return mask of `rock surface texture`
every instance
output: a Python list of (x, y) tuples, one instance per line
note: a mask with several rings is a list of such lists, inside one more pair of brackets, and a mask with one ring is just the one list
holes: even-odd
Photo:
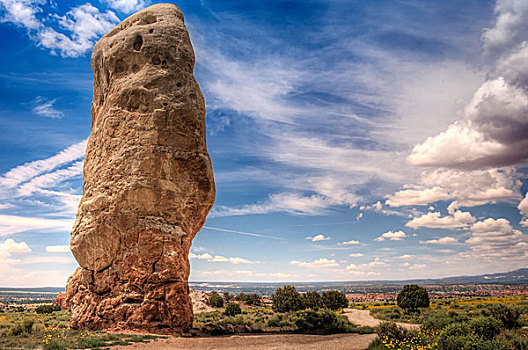
[(67, 302), (71, 309), (71, 326), (76, 329), (111, 330), (137, 330), (168, 334), (185, 332), (192, 325), (193, 315), (188, 283), (190, 269), (188, 255), (192, 240), (202, 226), (215, 198), (215, 188), (211, 162), (206, 148), (205, 107), (203, 96), (193, 75), (194, 54), (182, 14), (175, 5), (162, 4), (149, 7), (129, 17), (106, 35), (96, 44), (91, 58), (95, 83), (92, 110), (92, 128), (85, 157), (83, 195), (71, 235), (71, 249), (80, 266), (67, 281)]

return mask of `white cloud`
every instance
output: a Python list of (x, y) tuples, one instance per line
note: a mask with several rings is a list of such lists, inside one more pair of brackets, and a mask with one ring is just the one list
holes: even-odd
[(70, 248), (69, 245), (56, 245), (52, 246), (46, 246), (46, 252), (51, 253), (66, 253), (70, 252)]
[(54, 119), (58, 119), (63, 117), (64, 113), (54, 108), (54, 106), (56, 99), (51, 100), (38, 96), (33, 103), (34, 105), (32, 111), (37, 114), (43, 116)]
[(346, 267), (347, 270), (356, 270), (373, 269), (377, 267), (384, 266), (388, 265), (387, 264), (379, 259), (380, 258), (375, 258), (374, 260), (368, 263), (361, 264), (357, 265), (355, 264), (351, 264)]
[(150, 1), (138, 0), (104, 0), (108, 5), (110, 7), (116, 10), (120, 11), (124, 13), (129, 13), (143, 9)]
[(98, 9), (88, 3), (74, 8), (68, 12), (64, 17), (58, 17), (61, 28), (65, 30), (68, 35), (57, 31), (51, 27), (47, 27), (40, 30), (36, 34), (40, 46), (50, 49), (52, 54), (58, 53), (63, 57), (78, 57), (84, 54), (92, 48), (96, 40), (115, 26), (120, 20), (111, 10), (101, 14)]
[(430, 240), (422, 241), (419, 242), (422, 244), (443, 244), (441, 245), (448, 244), (457, 244), (458, 242), (458, 240), (452, 237), (442, 237), (444, 238)]
[[(3, 21), (11, 22), (23, 26), (28, 29), (28, 36), (36, 39), (39, 46), (49, 49), (52, 54), (59, 54), (63, 57), (79, 57), (89, 51), (93, 46), (95, 41), (110, 30), (119, 22), (119, 18), (111, 11), (101, 12), (89, 3), (75, 7), (62, 16), (50, 13), (47, 19), (56, 20), (60, 28), (60, 32), (48, 25), (48, 21), (39, 20), (36, 15), (42, 11), (39, 6), (45, 3), (44, 1), (14, 0), (0, 0), (6, 12)], [(115, 4), (123, 9), (131, 6), (132, 1), (116, 0)], [(41, 113), (54, 114), (50, 104), (49, 108), (43, 107), (36, 110)]]
[(36, 5), (44, 3), (44, 1), (32, 0), (0, 0), (0, 3), (3, 7), (5, 11), (5, 14), (1, 21), (7, 22), (11, 22), (26, 27), (26, 28), (35, 30), (41, 28), (42, 24), (36, 17), (37, 13), (41, 12), (40, 8)]
[(317, 195), (307, 196), (291, 193), (281, 193), (270, 195), (268, 200), (257, 204), (250, 204), (237, 208), (221, 206), (216, 206), (208, 217), (240, 216), (242, 215), (265, 214), (277, 212), (286, 212), (295, 215), (322, 215), (328, 212), (326, 209), (329, 205), (336, 204), (332, 199)]
[(290, 264), (293, 265), (297, 266), (306, 267), (316, 268), (321, 267), (325, 268), (328, 267), (335, 267), (340, 265), (333, 259), (321, 258), (315, 260), (311, 262), (307, 262), (294, 260), (290, 261)]
[(526, 193), (525, 197), (522, 199), (517, 208), (522, 216), (524, 216), (525, 217), (521, 220), (520, 225), (524, 227), (528, 227), (528, 193)]
[(83, 170), (84, 161), (78, 161), (73, 164), (65, 169), (60, 169), (56, 171), (42, 175), (38, 176), (23, 184), (18, 188), (18, 195), (23, 196), (29, 196), (35, 192), (42, 192), (43, 189), (52, 187), (66, 180), (74, 177), (78, 177), (82, 176)]
[(438, 187), (434, 187), (432, 188), (428, 188), (421, 190), (403, 190), (399, 191), (392, 195), (387, 196), (386, 204), (390, 206), (395, 207), (413, 205), (427, 205), (434, 202), (441, 200), (445, 200), (451, 198), (451, 195), (445, 190)]
[(416, 229), (422, 227), (445, 229), (465, 228), (476, 220), (469, 212), (464, 212), (457, 210), (452, 215), (444, 216), (443, 218), (439, 212), (430, 212), (419, 217), (416, 217), (406, 223), (406, 226)]
[(313, 242), (329, 240), (331, 239), (331, 237), (327, 237), (323, 235), (325, 234), (321, 234), (311, 237), (310, 236), (305, 238), (305, 239), (310, 240)]
[(348, 255), (350, 256), (348, 257), (362, 257), (365, 255), (361, 253), (353, 253)]
[(24, 242), (20, 242), (18, 243), (16, 242), (12, 239), (7, 239), (2, 243), (0, 243), (0, 259), (6, 258), (10, 256), (12, 252), (13, 253), (26, 253), (31, 252), (31, 250), (28, 245)]
[(338, 243), (338, 245), (357, 245), (361, 243), (357, 240), (348, 240), (350, 241), (346, 241)]
[(425, 264), (414, 264), (410, 266), (409, 265), (409, 270), (418, 270), (427, 268), (427, 265)]
[(63, 150), (50, 158), (34, 161), (15, 167), (0, 177), (0, 191), (2, 187), (7, 188), (13, 188), (20, 184), (29, 180), (38, 175), (52, 170), (58, 167), (83, 157), (85, 152), (87, 140), (84, 140)]
[(260, 262), (255, 261), (251, 261), (243, 258), (237, 257), (226, 257), (218, 255), (214, 256), (208, 253), (199, 254), (195, 254), (191, 252), (189, 255), (189, 258), (194, 259), (205, 260), (211, 262), (226, 262), (234, 264), (255, 264)]
[(528, 32), (528, 24), (526, 20), (528, 16), (528, 4), (522, 0), (498, 0), (495, 7), (496, 19), (493, 27), (485, 29), (482, 38), (484, 51), (488, 54), (504, 52), (504, 50), (521, 41), (526, 40), (526, 32)]
[(400, 230), (401, 231), (397, 231), (393, 232), (394, 231), (389, 231), (376, 238), (375, 241), (383, 241), (387, 239), (390, 240), (395, 241), (399, 241), (406, 237), (407, 237), (405, 233), (404, 232)]
[(483, 169), (468, 171), (444, 168), (422, 171), (417, 189), (408, 189), (399, 191), (392, 195), (387, 196), (386, 204), (396, 207), (410, 205), (426, 205), (442, 200), (455, 199), (457, 208), (461, 206), (477, 206), (504, 200), (518, 199), (520, 196), (519, 191), (521, 184), (517, 177), (515, 168), (511, 167), (501, 168)]
[(406, 259), (410, 259), (414, 256), (407, 254), (403, 254), (405, 255), (398, 256), (397, 259), (408, 260)]
[(502, 218), (497, 219), (490, 218), (474, 223), (471, 228), (472, 236), (465, 242), (471, 247), (471, 252), (465, 254), (486, 259), (518, 260), (525, 261), (528, 257), (528, 236), (520, 231), (513, 228), (509, 220)]
[(42, 229), (57, 231), (70, 231), (74, 221), (73, 218), (61, 220), (57, 219), (50, 219), (31, 217), (25, 217), (10, 215), (0, 215), (0, 236), (3, 236), (30, 230), (44, 230)]

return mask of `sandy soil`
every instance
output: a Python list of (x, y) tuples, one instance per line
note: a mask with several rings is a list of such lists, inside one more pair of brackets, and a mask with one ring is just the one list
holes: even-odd
[[(351, 322), (357, 325), (364, 326), (369, 326), (374, 327), (380, 324), (382, 322), (378, 319), (377, 319), (370, 315), (370, 310), (347, 309), (343, 309), (345, 313)], [(416, 330), (420, 328), (419, 324), (413, 324), (397, 322), (398, 325), (404, 328), (411, 330)]]
[(320, 335), (275, 334), (271, 335), (237, 335), (221, 337), (205, 337), (183, 338), (172, 337), (168, 339), (162, 339), (148, 343), (142, 344), (136, 344), (129, 346), (122, 346), (112, 347), (112, 349), (133, 350), (131, 349), (145, 350), (149, 349), (158, 350), (171, 350), (176, 349), (187, 350), (254, 350), (330, 350), (337, 349), (357, 350), (366, 349), (371, 342), (378, 336), (374, 334), (358, 335), (360, 334), (341, 334), (324, 336)]

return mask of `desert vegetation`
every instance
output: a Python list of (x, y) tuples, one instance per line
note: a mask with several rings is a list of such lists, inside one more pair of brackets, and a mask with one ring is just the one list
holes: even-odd
[(147, 342), (161, 337), (152, 335), (113, 334), (102, 332), (72, 330), (69, 326), (70, 315), (68, 311), (61, 311), (51, 305), (42, 305), (32, 310), (0, 313), (0, 349), (33, 349), (54, 350), (77, 349), (101, 349), (116, 345), (128, 345), (141, 342)]
[[(377, 328), (379, 339), (372, 343), (369, 349), (406, 350), (430, 349), (441, 350), (458, 350), (462, 349), (487, 350), (504, 350), (508, 349), (521, 350), (528, 350), (528, 298), (523, 296), (498, 298), (464, 298), (459, 300), (445, 299), (434, 300), (430, 303), (430, 307), (402, 308), (394, 304), (378, 305), (371, 304), (367, 306), (373, 316), (386, 321)], [(395, 321), (417, 323), (421, 325), (421, 329), (416, 331), (410, 331), (396, 325)]]

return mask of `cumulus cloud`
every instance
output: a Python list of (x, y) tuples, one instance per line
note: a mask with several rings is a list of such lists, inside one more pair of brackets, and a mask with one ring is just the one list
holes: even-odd
[(313, 242), (329, 240), (332, 238), (330, 237), (324, 236), (324, 234), (320, 234), (312, 237), (311, 236), (304, 238)]
[(411, 164), (426, 166), (438, 166), (467, 169), (474, 169), (486, 167), (498, 167), (514, 165), (524, 161), (528, 158), (528, 140), (526, 136), (528, 132), (528, 63), (528, 27), (526, 20), (528, 16), (528, 5), (523, 0), (498, 0), (494, 11), (498, 14), (494, 27), (485, 30), (483, 37), (483, 47), (485, 52), (501, 52), (488, 79), (476, 90), (471, 100), (460, 112), (461, 118), (439, 134), (428, 138), (422, 143), (415, 146), (408, 159)]
[(381, 258), (375, 258), (374, 260), (368, 263), (361, 264), (357, 265), (352, 263), (345, 268), (348, 270), (360, 270), (371, 269), (382, 266), (388, 265), (384, 262), (379, 259)]
[(430, 212), (421, 216), (413, 218), (413, 219), (406, 223), (406, 226), (415, 229), (422, 227), (445, 229), (465, 228), (476, 220), (469, 212), (464, 212), (459, 210), (455, 210), (452, 215), (445, 216), (441, 217), (441, 213), (437, 212)]
[(528, 227), (528, 192), (523, 199), (521, 201), (518, 206), (518, 209), (523, 218), (520, 223), (520, 225), (524, 227)]
[(2, 21), (7, 22), (11, 22), (33, 30), (37, 29), (42, 27), (42, 23), (36, 18), (36, 14), (42, 11), (37, 5), (45, 3), (44, 1), (32, 0), (0, 0), (0, 3), (3, 7), (5, 12)]
[(453, 244), (457, 244), (458, 242), (458, 240), (452, 237), (442, 237), (444, 238), (428, 240), (424, 241), (420, 241), (421, 244), (437, 244), (442, 245)]
[(348, 255), (350, 256), (348, 257), (362, 257), (365, 255), (361, 253), (352, 253)]
[(469, 171), (442, 168), (423, 171), (420, 176), (419, 184), (414, 185), (415, 189), (404, 189), (387, 196), (386, 204), (394, 207), (414, 205), (426, 205), (439, 201), (452, 199), (456, 200), (457, 208), (461, 206), (476, 206), (496, 202), (501, 200), (520, 199), (519, 191), (522, 183), (517, 178), (516, 171), (514, 167), (482, 169)]
[(489, 218), (488, 219), (474, 223), (471, 228), (472, 233), (470, 238), (466, 240), (466, 244), (470, 245), (471, 251), (468, 255), (476, 256), (482, 258), (488, 259), (493, 258), (497, 258), (505, 260), (509, 259), (514, 260), (520, 260), (528, 258), (528, 236), (520, 231), (513, 228), (509, 220), (502, 218), (497, 219)]
[(496, 19), (493, 27), (485, 29), (482, 37), (484, 53), (491, 54), (499, 53), (508, 48), (513, 44), (526, 39), (525, 33), (528, 32), (528, 23), (526, 19), (528, 15), (528, 2), (521, 0), (497, 0), (495, 7)]
[(357, 245), (361, 243), (357, 240), (348, 240), (350, 241), (346, 241), (338, 243), (338, 245)]
[(205, 260), (211, 262), (226, 262), (234, 264), (255, 264), (260, 262), (254, 261), (250, 261), (250, 260), (238, 257), (226, 257), (218, 255), (212, 256), (214, 255), (208, 254), (210, 253), (196, 254), (191, 252), (188, 256), (192, 259)]
[(141, 0), (105, 0), (109, 7), (122, 12), (125, 13), (129, 13), (137, 11), (145, 7), (151, 1)]
[(397, 259), (408, 260), (406, 259), (410, 259), (414, 256), (407, 254), (403, 254), (405, 255), (398, 256)]
[(375, 241), (382, 241), (386, 240), (386, 239), (395, 241), (399, 241), (408, 236), (402, 231), (398, 231), (392, 232), (394, 231), (389, 231), (385, 233), (375, 239)]
[(0, 243), (0, 259), (9, 257), (12, 253), (26, 253), (31, 252), (31, 250), (28, 245), (24, 242), (20, 242), (18, 243), (14, 241), (15, 240), (9, 238), (4, 241), (5, 242)]
[(299, 261), (295, 260), (290, 261), (290, 264), (293, 265), (303, 267), (317, 268), (321, 267), (322, 268), (339, 266), (339, 265), (334, 259), (320, 258), (310, 262)]
[(409, 270), (418, 270), (427, 268), (427, 265), (425, 264), (414, 264), (409, 266)]
[(40, 46), (50, 49), (51, 53), (55, 54), (59, 53), (63, 57), (78, 57), (86, 53), (93, 47), (95, 40), (113, 28), (119, 22), (118, 18), (112, 11), (102, 12), (88, 3), (74, 8), (62, 17), (58, 17), (59, 24), (66, 34), (57, 31), (50, 27), (43, 28), (36, 34)]
[[(119, 22), (119, 18), (111, 11), (101, 12), (89, 3), (75, 7), (62, 16), (55, 14), (50, 14), (49, 19), (55, 20), (57, 24), (55, 28), (38, 18), (37, 14), (43, 11), (38, 7), (46, 2), (25, 0), (18, 1), (2, 0), (0, 2), (6, 12), (3, 21), (15, 23), (28, 29), (29, 36), (35, 39), (39, 46), (49, 49), (52, 54), (58, 54), (64, 57), (78, 57), (83, 55), (91, 49), (98, 38), (107, 32)], [(48, 108), (44, 106), (37, 110), (41, 113), (54, 114), (50, 104)], [(115, 4), (123, 8), (134, 1), (116, 0)]]

